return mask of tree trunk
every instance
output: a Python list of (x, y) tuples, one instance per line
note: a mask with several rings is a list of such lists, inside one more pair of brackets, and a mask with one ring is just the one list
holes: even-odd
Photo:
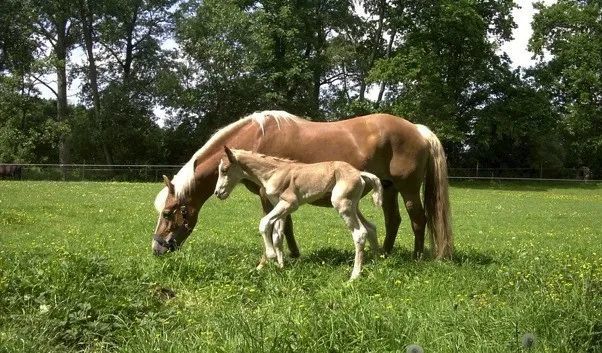
[(317, 117), (319, 116), (320, 104), (320, 95), (321, 81), (323, 73), (323, 65), (321, 60), (322, 58), (326, 41), (326, 35), (321, 25), (318, 28), (318, 33), (316, 33), (315, 56), (315, 62), (313, 66), (312, 78), (313, 82), (312, 99), (311, 104), (312, 116)]
[(369, 70), (374, 66), (382, 38), (382, 33), (385, 14), (386, 0), (381, 0), (379, 8), (379, 18), (378, 23), (374, 37), (371, 53), (368, 61), (368, 65), (365, 71), (363, 71), (360, 80), (360, 86), (359, 99), (362, 100), (364, 99), (367, 86), (365, 78)]
[(93, 47), (93, 15), (89, 8), (87, 0), (82, 0), (79, 4), (80, 17), (85, 47), (88, 59), (88, 76), (93, 100), (94, 110), (93, 114), (96, 126), (101, 138), (100, 142), (106, 162), (109, 166), (113, 164), (112, 154), (107, 143), (107, 132), (106, 132), (102, 122), (102, 113), (98, 82), (98, 74)]
[[(389, 59), (391, 55), (392, 49), (392, 48), (396, 34), (397, 33), (396, 28), (393, 28), (391, 32), (387, 49), (385, 56), (386, 59)], [(386, 86), (386, 84), (384, 80), (380, 82), (380, 86), (378, 95), (377, 100), (375, 105), (377, 108), (379, 107), (383, 97)]]
[(133, 36), (137, 21), (138, 17), (139, 8), (137, 5), (134, 9), (131, 21), (128, 25), (127, 29), (126, 48), (125, 59), (123, 65), (123, 82), (125, 83), (129, 81), (131, 73), (131, 68), (133, 60), (133, 51), (134, 49)]
[[(59, 20), (55, 23), (57, 32), (57, 37), (56, 44), (54, 48), (56, 56), (55, 64), (57, 79), (57, 120), (59, 123), (68, 124), (67, 120), (68, 116), (67, 87), (66, 62), (67, 46), (67, 20)], [(70, 163), (69, 137), (68, 133), (61, 132), (59, 139), (59, 163), (62, 165)], [(66, 179), (66, 167), (62, 166), (61, 168), (63, 179)]]

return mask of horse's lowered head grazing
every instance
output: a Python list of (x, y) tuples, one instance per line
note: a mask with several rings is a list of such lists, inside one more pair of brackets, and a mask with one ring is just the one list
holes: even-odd
[(193, 227), (194, 222), (191, 218), (193, 212), (186, 197), (177, 197), (174, 185), (165, 174), (163, 178), (166, 187), (162, 191), (157, 197), (155, 201), (155, 206), (159, 214), (156, 228), (153, 236), (152, 247), (154, 255), (161, 255), (169, 251), (174, 251), (179, 249), (191, 232)]

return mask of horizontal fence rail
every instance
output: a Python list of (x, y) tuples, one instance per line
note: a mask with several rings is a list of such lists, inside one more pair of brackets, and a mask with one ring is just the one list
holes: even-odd
[[(0, 178), (7, 179), (48, 180), (59, 180), (118, 181), (137, 181), (160, 182), (163, 174), (171, 177), (178, 172), (182, 165), (144, 165), (138, 164), (128, 165), (84, 164), (22, 164), (0, 163)], [(531, 168), (449, 168), (449, 178), (453, 180), (523, 180), (602, 182), (602, 171), (579, 168), (562, 168), (558, 169), (544, 168), (535, 169)]]

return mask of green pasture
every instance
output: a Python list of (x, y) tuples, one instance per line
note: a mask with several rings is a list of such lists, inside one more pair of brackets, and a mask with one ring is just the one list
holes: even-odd
[[(272, 265), (261, 271), (253, 270), (263, 248), (257, 229), (261, 214), (258, 200), (241, 187), (227, 201), (209, 200), (201, 212), (199, 224), (181, 251), (159, 258), (152, 255), (150, 245), (156, 217), (152, 204), (160, 184), (120, 183), (0, 181), (0, 352), (406, 352), (407, 345), (418, 344), (427, 352), (602, 352), (602, 184), (488, 183), (463, 182), (452, 184), (451, 197), (456, 244), (454, 261), (411, 260), (412, 237), (405, 212), (394, 253), (388, 258), (369, 258), (360, 279), (348, 285), (353, 257), (352, 237), (332, 209), (302, 207), (293, 217), (302, 256), (296, 260), (288, 259), (283, 271)], [(365, 198), (361, 210), (378, 226), (380, 242), (384, 233), (382, 214)], [(521, 341), (525, 334), (535, 335), (535, 345), (525, 348)]]

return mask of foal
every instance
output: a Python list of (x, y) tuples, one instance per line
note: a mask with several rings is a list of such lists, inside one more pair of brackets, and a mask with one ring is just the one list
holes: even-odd
[(358, 208), (359, 201), (363, 195), (365, 184), (369, 184), (373, 190), (372, 198), (375, 205), (382, 206), (382, 186), (379, 179), (373, 174), (360, 171), (345, 162), (337, 161), (307, 164), (251, 152), (224, 147), (227, 158), (222, 158), (218, 169), (219, 175), (214, 195), (223, 200), (227, 198), (237, 183), (244, 179), (249, 180), (265, 190), (266, 195), (274, 206), (273, 210), (261, 219), (259, 229), (263, 237), (265, 248), (265, 253), (257, 268), (262, 268), (268, 260), (276, 258), (279, 267), (284, 267), (282, 244), (284, 229), (284, 219), (301, 205), (318, 200), (331, 192), (331, 204), (338, 212), (352, 232), (355, 248), (355, 256), (354, 265), (350, 280), (357, 278), (360, 274), (363, 261), (364, 244), (367, 238), (373, 251), (378, 252), (378, 244), (376, 236), (376, 227), (365, 219)]

